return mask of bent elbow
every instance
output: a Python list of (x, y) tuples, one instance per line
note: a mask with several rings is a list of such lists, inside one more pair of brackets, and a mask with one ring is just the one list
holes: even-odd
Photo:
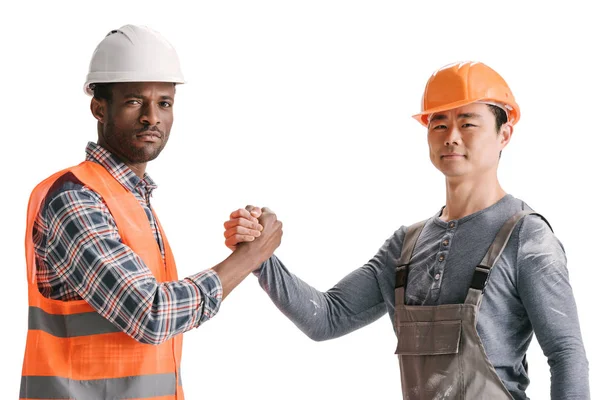
[[(161, 331), (157, 329), (153, 326), (147, 326), (146, 329), (143, 329), (136, 334), (131, 336), (139, 343), (157, 346), (162, 344), (168, 341), (174, 336), (174, 332), (169, 332)], [(157, 324), (156, 328), (160, 327)]]
[(320, 342), (328, 340), (332, 338), (332, 336), (327, 332), (323, 330), (311, 329), (307, 329), (302, 332), (312, 340), (316, 342)]

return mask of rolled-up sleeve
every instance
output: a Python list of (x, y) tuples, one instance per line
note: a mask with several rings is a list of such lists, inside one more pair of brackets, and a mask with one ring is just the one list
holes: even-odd
[(97, 194), (86, 189), (62, 191), (52, 198), (47, 205), (45, 216), (48, 234), (45, 258), (60, 279), (64, 281), (100, 314), (124, 332), (140, 342), (150, 344), (160, 344), (176, 335), (196, 327), (214, 316), (218, 311), (222, 298), (222, 285), (215, 271), (207, 270), (178, 281), (159, 283), (140, 257), (121, 241), (114, 220)]

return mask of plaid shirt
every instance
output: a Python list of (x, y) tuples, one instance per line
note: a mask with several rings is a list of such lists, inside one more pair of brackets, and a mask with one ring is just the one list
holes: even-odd
[[(122, 242), (114, 220), (102, 198), (95, 192), (85, 187), (71, 174), (67, 174), (58, 180), (48, 194), (34, 225), (33, 234), (36, 256), (38, 286), (41, 293), (47, 297), (66, 301), (83, 299), (99, 313), (128, 335), (143, 343), (158, 344), (176, 335), (196, 327), (216, 314), (222, 300), (222, 287), (218, 275), (212, 270), (206, 270), (178, 281), (158, 283), (140, 257)], [(133, 193), (145, 211), (164, 259), (164, 244), (151, 210), (150, 197), (156, 185), (146, 173), (142, 180), (128, 167), (102, 147), (90, 141), (86, 148), (86, 159), (104, 166), (122, 185)]]

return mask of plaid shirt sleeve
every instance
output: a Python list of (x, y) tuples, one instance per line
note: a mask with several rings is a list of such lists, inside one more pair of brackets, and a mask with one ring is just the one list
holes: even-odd
[(102, 316), (139, 342), (158, 345), (176, 335), (196, 327), (216, 314), (222, 300), (222, 286), (218, 275), (212, 270), (206, 270), (178, 281), (158, 283), (140, 257), (122, 243), (113, 218), (99, 195), (87, 189), (63, 191), (54, 196), (48, 204), (45, 213), (48, 234), (45, 258), (60, 278), (69, 285)]

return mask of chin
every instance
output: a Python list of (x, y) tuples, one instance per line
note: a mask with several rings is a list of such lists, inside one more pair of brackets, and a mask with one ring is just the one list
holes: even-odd
[(467, 172), (466, 171), (453, 168), (452, 169), (448, 168), (442, 169), (441, 168), (439, 169), (446, 178), (450, 178), (463, 176), (467, 174)]
[(157, 158), (161, 152), (162, 149), (141, 149), (130, 156), (134, 162), (139, 163), (146, 163), (153, 160)]

